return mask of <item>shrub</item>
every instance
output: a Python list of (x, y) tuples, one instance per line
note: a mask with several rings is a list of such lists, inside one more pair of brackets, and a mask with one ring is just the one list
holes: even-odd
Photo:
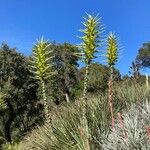
[(116, 129), (106, 136), (104, 140), (103, 141), (102, 148), (105, 150), (146, 150), (150, 149), (150, 135), (149, 131), (150, 125), (150, 102), (147, 101), (140, 105), (132, 105), (131, 109), (126, 113), (123, 114), (123, 127), (120, 127), (118, 123), (116, 126)]

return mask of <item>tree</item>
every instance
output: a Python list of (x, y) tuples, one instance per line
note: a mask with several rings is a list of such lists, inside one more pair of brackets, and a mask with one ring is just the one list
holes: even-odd
[(54, 101), (58, 104), (62, 102), (62, 101), (66, 101), (68, 102), (74, 99), (74, 94), (73, 92), (76, 85), (77, 83), (78, 85), (78, 58), (75, 54), (78, 52), (78, 48), (75, 46), (71, 44), (67, 43), (60, 44), (52, 43), (48, 48), (48, 49), (52, 49), (54, 53), (53, 63), (54, 65), (54, 69), (57, 70), (57, 74), (54, 76), (53, 80), (53, 87), (49, 87), (52, 83), (49, 83), (52, 81), (48, 81), (47, 86), (49, 93), (52, 91), (54, 91), (52, 95), (54, 97)]
[[(13, 131), (17, 126), (17, 131), (21, 134), (29, 130), (31, 126), (33, 126), (38, 119), (40, 119), (40, 115), (39, 110), (40, 105), (38, 105), (37, 100), (36, 92), (38, 87), (34, 80), (29, 77), (31, 77), (31, 73), (29, 72), (28, 63), (28, 58), (17, 52), (15, 48), (9, 48), (9, 46), (5, 44), (3, 44), (0, 49), (0, 90), (2, 94), (3, 92), (3, 101), (4, 99), (6, 105), (6, 109), (2, 110), (0, 116), (4, 126), (4, 131), (5, 137), (8, 142), (12, 142), (12, 135)], [(16, 139), (18, 135), (14, 135)]]
[(144, 67), (142, 68), (150, 68), (150, 42), (146, 42), (148, 43), (144, 43), (142, 47), (139, 49), (138, 54), (136, 57), (136, 62), (140, 67), (140, 68)]

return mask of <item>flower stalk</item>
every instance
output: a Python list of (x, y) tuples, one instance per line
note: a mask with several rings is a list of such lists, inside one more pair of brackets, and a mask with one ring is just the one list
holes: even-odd
[(86, 150), (90, 150), (89, 140), (88, 125), (87, 119), (86, 116), (86, 109), (87, 91), (88, 80), (89, 72), (89, 67), (92, 61), (95, 57), (95, 53), (97, 52), (97, 48), (99, 47), (98, 43), (99, 43), (100, 32), (99, 31), (100, 24), (99, 23), (99, 18), (96, 16), (88, 15), (86, 19), (85, 17), (85, 22), (83, 22), (84, 28), (83, 30), (79, 30), (84, 34), (82, 35), (84, 36), (80, 37), (82, 41), (81, 48), (81, 56), (86, 66), (85, 69), (84, 83), (83, 96), (82, 117), (81, 126), (82, 126), (84, 130), (84, 134), (83, 134), (85, 138), (84, 139), (84, 146)]
[(112, 129), (114, 129), (115, 123), (114, 115), (113, 110), (113, 75), (114, 67), (118, 59), (118, 44), (116, 36), (112, 33), (110, 33), (107, 39), (107, 60), (110, 70), (110, 75), (108, 83), (108, 89), (109, 87), (108, 94), (109, 104), (111, 115), (112, 121), (111, 125), (112, 123)]
[(47, 99), (46, 90), (46, 82), (54, 73), (52, 67), (53, 69), (52, 58), (53, 58), (52, 53), (48, 48), (49, 47), (49, 43), (48, 42), (43, 40), (43, 38), (41, 38), (35, 45), (33, 49), (33, 54), (31, 64), (31, 72), (34, 73), (34, 78), (40, 81), (40, 83), (42, 94), (44, 109), (45, 118), (47, 123), (50, 123), (51, 121), (51, 116), (49, 110), (50, 112), (49, 104)]

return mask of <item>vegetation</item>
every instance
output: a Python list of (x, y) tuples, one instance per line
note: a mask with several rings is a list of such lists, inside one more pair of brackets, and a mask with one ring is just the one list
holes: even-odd
[(100, 35), (99, 30), (99, 24), (97, 16), (95, 17), (88, 15), (88, 16), (83, 24), (85, 27), (86, 28), (80, 31), (84, 34), (83, 35), (81, 38), (83, 42), (81, 46), (82, 50), (82, 52), (81, 54), (85, 63), (86, 67), (85, 68), (84, 82), (83, 95), (83, 102), (82, 111), (83, 109), (82, 116), (82, 120), (81, 118), (82, 125), (82, 129), (84, 141), (84, 149), (90, 150), (89, 139), (88, 126), (86, 116), (86, 104), (87, 88), (89, 72), (89, 66), (90, 66), (92, 61), (95, 57), (95, 53), (97, 52), (97, 47), (99, 47), (99, 39)]
[(139, 49), (138, 54), (136, 57), (136, 62), (140, 68), (141, 68), (145, 67), (144, 68), (148, 67), (149, 69), (150, 65), (150, 42), (146, 42), (148, 43), (144, 43), (142, 47)]
[[(102, 30), (101, 20), (96, 16), (88, 15), (83, 24), (85, 29), (82, 30), (82, 44), (79, 46), (67, 43), (59, 44), (55, 42), (44, 41), (42, 37), (33, 47), (33, 51), (32, 55), (28, 57), (21, 54), (14, 48), (10, 48), (7, 44), (3, 44), (0, 48), (0, 137), (0, 150), (103, 150), (108, 149), (113, 150), (131, 150), (150, 149), (150, 98), (150, 86), (149, 81), (150, 77), (141, 74), (139, 69), (143, 66), (149, 68), (149, 44), (144, 45), (140, 50), (136, 60), (132, 62), (131, 72), (132, 76), (126, 75), (122, 77), (119, 71), (115, 67), (119, 56), (118, 52), (119, 48), (117, 37), (111, 33), (106, 40), (101, 38)], [(102, 41), (106, 41), (103, 46), (107, 50), (105, 55), (107, 60), (107, 64), (94, 63), (95, 58), (99, 56), (99, 48), (103, 49), (102, 45)], [(85, 65), (80, 69), (80, 62), (81, 58)]]
[[(88, 78), (89, 80), (87, 85), (87, 89), (88, 93), (95, 94), (100, 94), (106, 92), (106, 91), (108, 88), (108, 82), (110, 74), (110, 70), (108, 66), (96, 63), (92, 63), (89, 67), (89, 73)], [(121, 76), (120, 71), (115, 68), (114, 67), (113, 77), (115, 82), (117, 82), (121, 81)], [(85, 72), (85, 67), (82, 67), (79, 71), (79, 80), (83, 83), (84, 76)]]
[(9, 48), (6, 44), (3, 44), (1, 48), (0, 49), (0, 80), (1, 102), (2, 100), (5, 104), (5, 108), (1, 108), (0, 110), (1, 116), (0, 114), (1, 120), (1, 129), (3, 132), (4, 137), (3, 137), (7, 142), (11, 142), (13, 138), (13, 140), (17, 140), (23, 134), (31, 129), (35, 123), (39, 121), (41, 115), (40, 106), (38, 103), (38, 99), (36, 95), (37, 88), (37, 84), (35, 82), (32, 78), (29, 78), (33, 75), (29, 72), (28, 61), (28, 59), (14, 49)]
[(121, 150), (141, 149), (146, 150), (150, 149), (150, 142), (149, 144), (150, 136), (149, 127), (150, 123), (149, 119), (150, 115), (150, 103), (147, 101), (139, 105), (133, 105), (127, 113), (125, 112), (122, 117), (123, 121), (121, 125), (121, 121), (120, 123), (116, 124), (116, 130), (108, 134), (108, 137), (106, 137), (102, 145), (102, 148), (105, 150), (118, 150), (123, 149)]
[(107, 54), (106, 54), (109, 67), (110, 71), (109, 84), (108, 82), (109, 90), (109, 104), (112, 120), (112, 127), (113, 129), (115, 124), (114, 121), (113, 105), (113, 78), (114, 66), (116, 63), (118, 59), (118, 42), (116, 36), (114, 34), (110, 33), (109, 37), (108, 35), (107, 44)]
[(50, 110), (47, 98), (46, 91), (46, 80), (47, 80), (55, 73), (52, 70), (53, 65), (52, 62), (52, 56), (49, 55), (52, 55), (52, 52), (48, 50), (48, 46), (49, 46), (48, 42), (44, 41), (43, 38), (34, 46), (33, 50), (33, 54), (31, 62), (31, 69), (32, 67), (31, 73), (32, 71), (35, 75), (35, 79), (40, 80), (41, 89), (42, 93), (42, 97), (44, 106), (44, 109), (45, 119), (49, 122), (51, 119), (49, 111)]
[[(58, 104), (62, 102), (63, 101), (69, 102), (74, 100), (76, 97), (75, 90), (76, 92), (76, 87), (79, 83), (78, 76), (78, 57), (74, 54), (78, 53), (78, 48), (75, 46), (68, 43), (60, 44), (53, 43), (49, 46), (49, 50), (53, 50), (54, 54), (53, 59), (54, 69), (57, 70), (57, 74), (55, 76), (53, 84), (53, 89), (50, 90), (56, 91), (52, 93), (53, 98), (54, 96), (54, 101)], [(54, 95), (55, 92), (55, 97)], [(50, 84), (49, 82), (48, 84)]]
[(86, 28), (80, 31), (84, 34), (83, 35), (81, 38), (83, 41), (82, 45), (81, 46), (81, 51), (82, 49), (81, 56), (82, 56), (85, 63), (86, 64), (84, 84), (84, 90), (83, 94), (84, 98), (86, 97), (87, 87), (88, 78), (89, 70), (89, 66), (94, 58), (95, 58), (95, 54), (97, 51), (97, 49), (99, 46), (100, 31), (99, 26), (100, 23), (98, 22), (99, 20), (99, 18), (91, 16), (92, 15), (88, 15), (88, 17), (86, 18), (84, 23), (83, 24), (85, 27)]
[[(84, 146), (82, 134), (82, 129), (80, 126), (80, 118), (82, 118), (82, 101), (79, 100), (75, 102), (77, 103), (73, 103), (62, 106), (58, 109), (57, 107), (54, 113), (55, 115), (51, 126), (50, 126), (46, 124), (44, 126), (40, 127), (33, 131), (33, 133), (24, 140), (20, 145), (23, 150), (29, 149), (50, 150), (62, 149), (62, 148), (66, 150), (73, 149), (82, 149), (84, 150)], [(108, 105), (107, 96), (96, 96), (88, 95), (87, 104), (87, 118), (88, 126), (90, 137), (90, 149), (94, 150), (97, 149), (102, 149), (104, 140), (107, 137), (105, 136), (111, 133), (110, 123), (111, 125), (111, 116), (110, 111)], [(115, 123), (115, 128), (118, 129), (118, 125), (117, 114), (123, 110), (126, 112), (130, 110), (128, 109), (131, 109), (135, 111), (138, 106), (135, 107), (135, 104), (140, 102), (138, 97), (136, 95), (137, 92), (135, 91), (133, 85), (131, 89), (134, 91), (130, 96), (131, 93), (128, 92), (128, 89), (124, 88), (123, 87), (128, 85), (125, 82), (119, 92), (123, 93), (127, 96), (125, 97), (121, 96), (114, 98), (114, 105)], [(135, 101), (133, 103), (131, 98), (130, 100), (132, 101), (126, 101), (126, 97), (133, 97)], [(147, 95), (143, 95), (144, 99), (148, 99), (150, 95), (149, 94), (150, 90), (149, 89)], [(134, 119), (135, 113), (133, 117), (132, 116), (129, 111), (130, 116), (131, 119)], [(145, 106), (142, 109), (146, 111)], [(141, 89), (145, 89), (144, 85)], [(120, 87), (120, 85), (117, 86)], [(143, 99), (142, 102), (144, 101)], [(128, 107), (130, 106), (131, 108)]]

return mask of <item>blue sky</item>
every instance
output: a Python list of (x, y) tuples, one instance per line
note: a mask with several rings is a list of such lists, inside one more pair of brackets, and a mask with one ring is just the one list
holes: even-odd
[[(104, 35), (106, 35), (111, 31), (115, 32), (119, 36), (120, 40), (120, 44), (123, 48), (120, 53), (120, 58), (117, 67), (124, 74), (128, 73), (132, 60), (134, 60), (139, 48), (141, 47), (144, 42), (150, 41), (150, 0), (0, 0), (0, 42), (7, 42), (10, 46), (15, 47), (20, 51), (27, 55), (31, 54), (31, 50), (33, 45), (37, 38), (43, 36), (50, 41), (54, 41), (61, 43), (65, 42), (69, 42), (75, 44), (80, 43), (80, 41), (77, 37), (79, 34), (78, 29), (82, 28), (81, 22), (84, 15), (85, 17), (85, 12), (90, 13), (99, 13), (102, 18), (102, 22), (106, 27)], [(100, 58), (98, 62), (102, 62), (105, 58)]]

